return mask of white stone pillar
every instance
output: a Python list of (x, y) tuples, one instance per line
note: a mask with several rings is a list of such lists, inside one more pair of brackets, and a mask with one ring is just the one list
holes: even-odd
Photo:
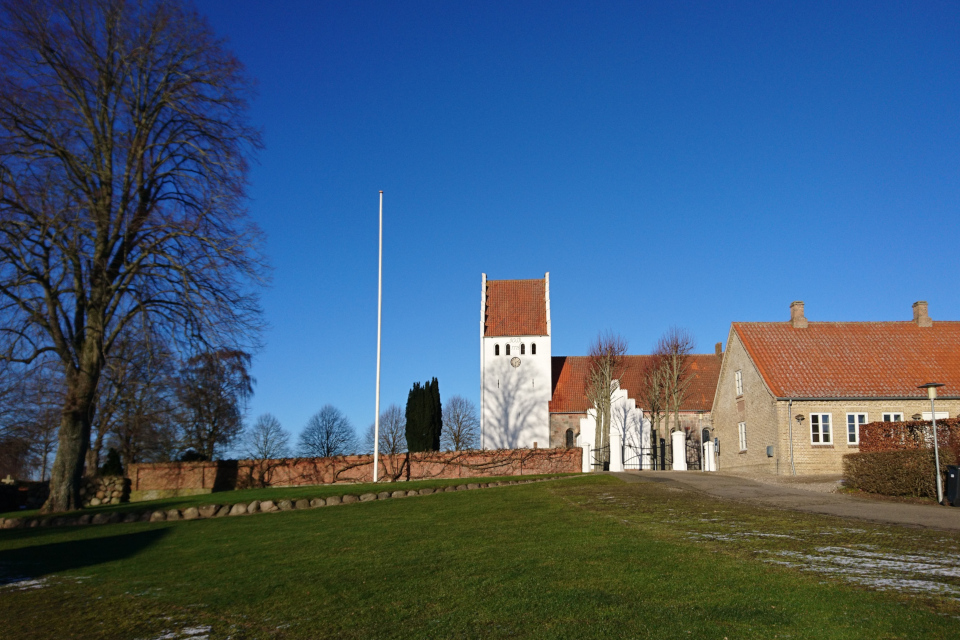
[(671, 434), (673, 461), (673, 470), (687, 470), (686, 459), (685, 435), (683, 431), (675, 431)]
[(714, 450), (714, 444), (711, 440), (703, 443), (703, 449), (704, 471), (712, 472), (716, 470), (716, 462)]
[(609, 470), (615, 472), (620, 472), (624, 470), (623, 457), (623, 442), (622, 435), (618, 429), (612, 428), (610, 435), (610, 461)]

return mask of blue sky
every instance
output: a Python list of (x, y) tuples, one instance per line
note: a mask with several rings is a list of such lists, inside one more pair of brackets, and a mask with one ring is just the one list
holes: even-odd
[(726, 338), (731, 321), (785, 321), (791, 300), (804, 300), (809, 320), (907, 320), (914, 300), (928, 299), (932, 318), (960, 320), (957, 274), (960, 263), (960, 6), (955, 3), (657, 3), (263, 2), (204, 0), (197, 5), (259, 83), (251, 117), (264, 131), (266, 147), (252, 173), (250, 213), (266, 232), (274, 282), (262, 299), (270, 329), (252, 370), (258, 381), (250, 415), (272, 412), (295, 434), (323, 404), (335, 404), (362, 430), (374, 420), (378, 190), (385, 190), (382, 404), (403, 404), (412, 382), (438, 376), (441, 394), (479, 399), (480, 273), (492, 278), (537, 278), (550, 271), (554, 355), (582, 355), (600, 330), (615, 330), (628, 339), (632, 353), (645, 353), (671, 324), (689, 328), (704, 353)]

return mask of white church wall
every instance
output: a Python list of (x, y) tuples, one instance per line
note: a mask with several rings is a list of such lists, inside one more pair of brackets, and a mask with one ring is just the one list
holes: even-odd
[[(552, 381), (551, 360), (551, 344), (549, 336), (482, 337), (481, 365), (482, 369), (482, 403), (481, 447), (485, 449), (544, 448), (549, 447), (549, 405)], [(514, 367), (510, 362), (518, 358), (519, 366)], [(510, 356), (505, 352), (510, 345)], [(536, 344), (536, 354), (531, 353)], [(499, 355), (495, 354), (499, 345)]]
[[(610, 465), (609, 471), (622, 471), (627, 468), (651, 468), (649, 457), (650, 445), (652, 432), (650, 420), (644, 418), (643, 410), (636, 407), (635, 401), (629, 397), (627, 391), (618, 387), (611, 393)], [(591, 408), (585, 418), (580, 419), (580, 434), (577, 443), (583, 450), (583, 473), (595, 470), (594, 465), (597, 419), (596, 408)]]

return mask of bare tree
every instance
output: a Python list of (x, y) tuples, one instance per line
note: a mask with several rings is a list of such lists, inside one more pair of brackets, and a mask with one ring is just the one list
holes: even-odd
[(595, 449), (602, 458), (595, 461), (594, 465), (600, 468), (609, 463), (609, 450), (611, 422), (611, 394), (619, 384), (626, 369), (626, 360), (627, 342), (621, 335), (608, 332), (600, 333), (589, 349), (590, 368), (585, 394), (597, 412), (596, 423)]
[(644, 409), (650, 417), (652, 428), (661, 434), (660, 428), (665, 418), (667, 403), (667, 385), (668, 371), (665, 359), (657, 354), (647, 358), (642, 376), (642, 395), (641, 400)]
[[(388, 408), (381, 412), (379, 428), (379, 454), (390, 455), (406, 452), (406, 423), (404, 410), (395, 404), (391, 404)], [(372, 454), (373, 448), (375, 425), (371, 424), (364, 439), (364, 449)]]
[(692, 378), (689, 371), (692, 360), (691, 355), (695, 348), (695, 341), (691, 333), (685, 329), (672, 327), (659, 338), (654, 351), (655, 356), (662, 360), (664, 383), (665, 406), (668, 426), (670, 413), (674, 414), (674, 419), (672, 431), (681, 430), (680, 409), (687, 397)]
[(298, 449), (300, 455), (307, 457), (329, 457), (354, 453), (357, 447), (356, 436), (353, 428), (349, 421), (340, 410), (329, 404), (323, 407), (318, 413), (311, 417), (299, 438)]
[(184, 434), (182, 443), (192, 449), (204, 459), (213, 460), (218, 446), (227, 447), (241, 433), (247, 402), (253, 392), (253, 379), (248, 372), (251, 357), (242, 351), (230, 350), (201, 353), (188, 360), (181, 372), (177, 384), (177, 394), (180, 405), (180, 424)]
[(248, 124), (247, 105), (251, 86), (240, 65), (193, 10), (174, 0), (0, 0), (0, 328), (0, 358), (28, 363), (45, 353), (54, 353), (61, 363), (66, 389), (47, 512), (79, 508), (79, 487), (101, 373), (118, 337), (139, 317), (181, 343), (201, 344), (203, 349), (246, 348), (255, 342), (260, 319), (256, 288), (263, 279), (260, 233), (244, 211), (247, 158), (260, 144), (258, 132)]
[(476, 406), (469, 400), (457, 394), (446, 401), (443, 411), (443, 428), (441, 434), (441, 449), (449, 451), (462, 451), (476, 448), (479, 441), (479, 420)]
[(253, 426), (244, 434), (243, 455), (252, 460), (269, 460), (283, 458), (289, 455), (289, 433), (285, 431), (277, 418), (271, 414), (267, 413), (258, 417)]

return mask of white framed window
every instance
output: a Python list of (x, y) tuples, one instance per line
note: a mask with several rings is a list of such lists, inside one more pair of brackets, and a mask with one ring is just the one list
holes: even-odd
[(811, 444), (832, 444), (831, 431), (831, 414), (827, 413), (810, 413), (811, 437)]
[[(936, 411), (936, 420), (944, 420), (949, 418), (949, 412), (944, 412)], [(929, 421), (932, 419), (933, 414), (930, 412), (922, 412), (921, 416), (922, 420)]]
[(735, 373), (736, 395), (739, 396), (743, 396), (743, 391), (742, 370), (737, 370)]
[(900, 412), (886, 412), (882, 414), (882, 422), (899, 422), (903, 421), (903, 414)]
[(746, 433), (746, 429), (745, 422), (739, 422), (738, 427), (739, 445), (740, 451), (745, 451), (747, 448)]
[(859, 429), (861, 425), (866, 424), (868, 420), (866, 413), (846, 413), (847, 423), (847, 444), (851, 445), (855, 445), (859, 444)]

